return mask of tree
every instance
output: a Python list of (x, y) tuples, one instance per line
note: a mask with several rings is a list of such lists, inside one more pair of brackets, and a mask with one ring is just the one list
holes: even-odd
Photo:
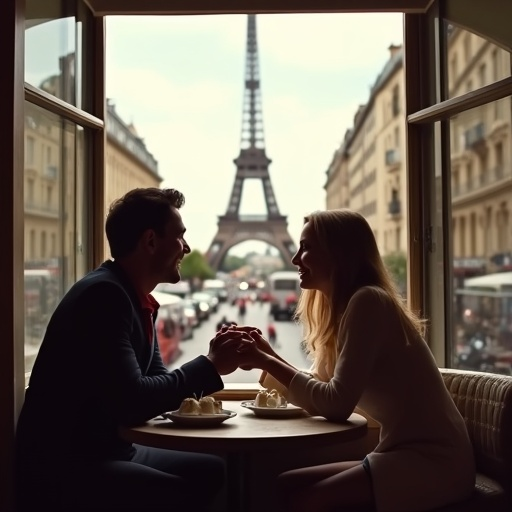
[(246, 259), (238, 256), (232, 255), (227, 255), (224, 259), (222, 266), (222, 269), (227, 272), (230, 272), (234, 270), (237, 270), (245, 265), (246, 265)]
[(215, 271), (210, 266), (201, 252), (197, 250), (194, 250), (184, 257), (181, 263), (180, 272), (183, 279), (186, 279), (192, 282), (197, 279), (201, 280), (213, 278), (215, 277)]
[(401, 252), (395, 252), (382, 257), (385, 265), (394, 279), (396, 284), (402, 292), (406, 292), (407, 276), (407, 258), (405, 253)]

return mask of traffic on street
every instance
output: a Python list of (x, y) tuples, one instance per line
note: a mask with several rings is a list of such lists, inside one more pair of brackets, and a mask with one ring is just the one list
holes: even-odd
[[(276, 320), (270, 315), (270, 303), (246, 301), (246, 309), (244, 318), (240, 318), (238, 306), (229, 302), (224, 302), (219, 305), (217, 312), (212, 314), (195, 328), (193, 337), (180, 342), (179, 354), (169, 367), (169, 369), (177, 368), (198, 355), (207, 353), (210, 340), (215, 334), (218, 322), (225, 317), (228, 322), (232, 321), (241, 324), (255, 326), (262, 330), (264, 336), (268, 338), (269, 325), (275, 326), (275, 350), (284, 358), (296, 367), (307, 369), (310, 365), (301, 347), (301, 329), (294, 321), (286, 320)], [(261, 373), (260, 369), (247, 371), (239, 369), (231, 374), (223, 376), (224, 383), (247, 383), (258, 382)]]

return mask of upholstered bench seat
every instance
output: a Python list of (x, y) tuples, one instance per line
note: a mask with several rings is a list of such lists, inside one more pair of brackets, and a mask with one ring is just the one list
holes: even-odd
[(512, 377), (503, 375), (448, 369), (441, 369), (445, 383), (457, 407), (464, 419), (473, 445), (477, 470), (475, 490), (471, 498), (463, 502), (438, 509), (431, 512), (512, 512)]
[[(430, 512), (512, 512), (512, 376), (444, 368), (440, 370), (447, 388), (459, 411), (464, 418), (473, 447), (477, 471), (475, 486), (472, 496), (465, 501), (429, 511)], [(354, 512), (356, 511), (345, 509), (338, 512)]]

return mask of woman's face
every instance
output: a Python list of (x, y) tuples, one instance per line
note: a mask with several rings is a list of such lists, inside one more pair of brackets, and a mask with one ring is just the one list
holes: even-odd
[(320, 244), (317, 236), (310, 222), (306, 222), (302, 231), (298, 250), (292, 259), (292, 263), (298, 267), (301, 288), (318, 290), (330, 296), (332, 281), (332, 267), (330, 259), (325, 251)]

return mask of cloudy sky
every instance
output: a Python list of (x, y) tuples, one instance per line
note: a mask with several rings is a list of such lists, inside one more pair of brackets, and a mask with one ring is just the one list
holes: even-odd
[[(107, 19), (107, 97), (113, 101), (118, 113), (125, 122), (132, 122), (158, 162), (163, 185), (180, 189), (187, 197), (182, 213), (187, 229), (187, 238), (192, 248), (206, 251), (217, 230), (217, 216), (226, 212), (236, 170), (233, 160), (239, 154), (244, 84), (247, 15), (218, 16), (152, 17), (112, 17)], [(325, 208), (325, 172), (346, 131), (350, 127), (357, 107), (368, 100), (370, 89), (388, 58), (390, 44), (402, 44), (402, 15), (398, 14), (257, 15), (257, 27), (264, 129), (267, 156), (272, 159), (270, 175), (281, 213), (287, 215), (290, 235), (297, 241), (300, 233), (303, 216), (312, 210)], [(241, 214), (263, 214), (265, 210), (260, 182), (246, 182), (242, 197)], [(236, 253), (243, 254), (253, 246), (238, 246)]]

